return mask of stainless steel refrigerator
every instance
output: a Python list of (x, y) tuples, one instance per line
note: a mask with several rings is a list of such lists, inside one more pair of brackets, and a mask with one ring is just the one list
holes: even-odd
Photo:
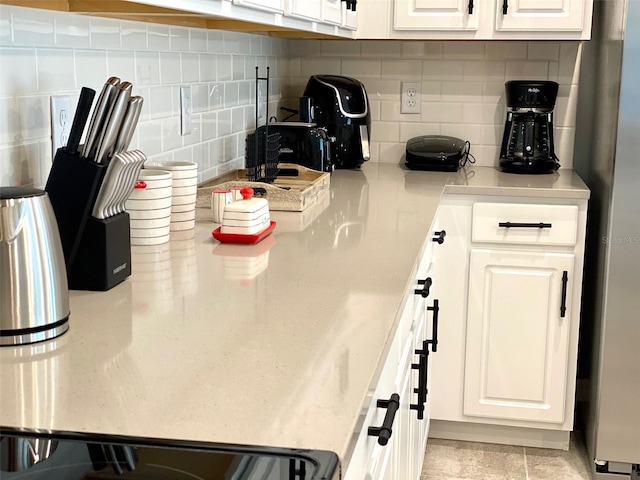
[(575, 168), (592, 190), (590, 205), (582, 314), (579, 380), (581, 371), (589, 393), (582, 418), (588, 452), (593, 461), (595, 479), (640, 480), (640, 0), (595, 0), (593, 40), (583, 44), (576, 135)]

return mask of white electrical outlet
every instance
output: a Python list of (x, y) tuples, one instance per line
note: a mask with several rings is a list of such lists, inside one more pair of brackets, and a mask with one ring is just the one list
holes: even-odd
[(180, 90), (181, 131), (181, 135), (184, 136), (192, 133), (192, 105), (191, 86), (181, 87)]
[(421, 82), (402, 82), (401, 103), (401, 113), (406, 114), (421, 114)]
[(66, 146), (72, 122), (71, 100), (69, 96), (50, 96), (51, 115), (52, 149), (53, 157), (59, 148)]

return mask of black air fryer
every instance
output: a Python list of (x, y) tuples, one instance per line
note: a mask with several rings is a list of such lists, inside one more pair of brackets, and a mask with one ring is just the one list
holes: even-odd
[(312, 75), (309, 80), (303, 95), (310, 98), (313, 107), (313, 120), (318, 126), (327, 128), (328, 137), (334, 137), (335, 141), (331, 145), (331, 159), (336, 168), (358, 168), (366, 161), (370, 160), (370, 152), (369, 147), (371, 122), (368, 98), (364, 85), (358, 80), (347, 77), (332, 75)]
[(551, 173), (558, 169), (560, 165), (554, 151), (553, 122), (553, 111), (558, 91), (558, 83), (550, 81), (508, 81), (505, 85), (507, 105), (508, 109), (500, 155), (500, 167), (504, 172), (526, 174), (540, 174)]

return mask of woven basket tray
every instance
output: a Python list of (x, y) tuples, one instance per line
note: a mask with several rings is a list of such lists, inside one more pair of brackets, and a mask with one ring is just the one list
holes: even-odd
[(196, 207), (201, 208), (210, 208), (212, 190), (222, 190), (234, 187), (251, 187), (255, 191), (254, 195), (269, 200), (269, 210), (290, 211), (302, 211), (315, 203), (320, 195), (329, 189), (330, 183), (330, 174), (314, 170), (295, 164), (284, 163), (279, 165), (279, 169), (297, 173), (295, 176), (278, 176), (273, 183), (254, 182), (247, 180), (247, 169), (232, 171), (217, 177), (198, 187)]

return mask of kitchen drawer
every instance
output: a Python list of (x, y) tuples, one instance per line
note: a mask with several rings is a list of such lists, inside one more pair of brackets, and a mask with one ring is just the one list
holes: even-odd
[(543, 245), (575, 246), (577, 238), (578, 206), (573, 205), (510, 204), (493, 203), (482, 202), (473, 204), (472, 223), (472, 242)]

